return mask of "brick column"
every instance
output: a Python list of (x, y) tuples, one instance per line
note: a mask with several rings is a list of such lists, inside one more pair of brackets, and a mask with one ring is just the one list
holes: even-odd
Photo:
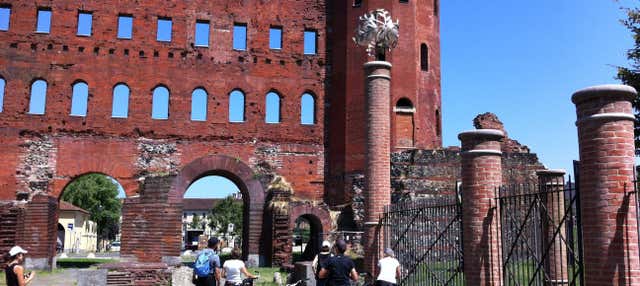
[(462, 183), (462, 212), (464, 263), (464, 274), (466, 285), (502, 285), (502, 276), (500, 258), (499, 213), (495, 199), (496, 189), (500, 186), (502, 181), (501, 148), (500, 141), (504, 136), (503, 131), (491, 129), (479, 129), (477, 130), (460, 133), (458, 137), (461, 141), (462, 149), (462, 167), (461, 171)]
[(367, 112), (368, 116), (367, 127), (367, 150), (365, 180), (365, 188), (366, 192), (364, 232), (365, 268), (371, 273), (375, 273), (377, 262), (379, 258), (383, 243), (380, 233), (379, 220), (384, 211), (384, 206), (389, 204), (391, 196), (390, 173), (390, 76), (391, 63), (382, 61), (373, 61), (365, 64)]
[(58, 216), (57, 214), (58, 204), (57, 198), (46, 195), (35, 195), (29, 202), (25, 204), (23, 211), (18, 219), (19, 225), (16, 229), (16, 244), (29, 251), (25, 263), (27, 269), (45, 269), (49, 270), (56, 267), (54, 257), (56, 252), (57, 224)]
[(584, 265), (585, 280), (588, 285), (640, 285), (640, 266), (638, 248), (638, 231), (635, 196), (629, 194), (633, 189), (634, 161), (634, 117), (631, 103), (637, 93), (632, 87), (619, 85), (604, 85), (586, 88), (573, 94), (572, 99), (577, 109), (577, 121), (580, 156), (579, 187), (582, 218)]
[[(541, 198), (544, 208), (541, 215), (543, 227), (543, 247), (549, 250), (545, 262), (545, 271), (548, 275), (548, 279), (544, 285), (564, 285), (568, 284), (568, 273), (566, 237), (566, 224), (561, 224), (566, 209), (564, 197), (564, 170), (541, 170), (537, 172), (540, 190), (542, 194)], [(557, 235), (553, 236), (558, 228), (560, 229)]]

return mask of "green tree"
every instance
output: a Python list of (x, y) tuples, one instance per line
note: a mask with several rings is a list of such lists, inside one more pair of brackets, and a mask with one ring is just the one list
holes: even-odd
[[(627, 51), (627, 58), (630, 62), (629, 67), (618, 67), (617, 78), (625, 84), (633, 87), (640, 92), (640, 8), (626, 8), (627, 18), (621, 21), (623, 25), (627, 27), (632, 34), (634, 41), (634, 47)], [(634, 112), (636, 119), (634, 130), (636, 156), (640, 156), (640, 127), (638, 123), (640, 118), (640, 98), (636, 97), (633, 101)]]
[(202, 223), (199, 215), (198, 214), (194, 214), (192, 220), (192, 221), (190, 224), (190, 228), (193, 229), (201, 229), (202, 227)]
[(231, 235), (242, 234), (243, 214), (243, 205), (242, 201), (236, 199), (232, 196), (228, 196), (213, 207), (209, 216), (209, 226), (214, 229), (226, 234), (229, 223), (234, 223), (234, 228), (233, 232), (229, 233)]
[(114, 239), (119, 231), (122, 203), (118, 197), (118, 185), (110, 178), (101, 174), (89, 174), (80, 177), (72, 181), (64, 190), (61, 199), (90, 212), (90, 219), (97, 223), (97, 232), (99, 240), (107, 239), (111, 240)]

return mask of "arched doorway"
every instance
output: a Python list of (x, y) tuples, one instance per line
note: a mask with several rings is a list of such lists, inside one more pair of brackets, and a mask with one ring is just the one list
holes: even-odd
[(206, 245), (206, 240), (200, 238), (216, 237), (220, 239), (222, 254), (229, 254), (233, 248), (242, 249), (244, 223), (243, 222), (244, 206), (243, 197), (239, 187), (232, 181), (223, 176), (217, 175), (209, 175), (192, 182), (184, 196), (182, 214), (184, 251), (193, 251)]
[[(331, 219), (328, 211), (324, 209), (307, 204), (293, 206), (291, 209), (291, 223), (290, 228), (293, 234), (293, 239), (292, 244), (293, 250), (293, 254), (292, 258), (293, 262), (302, 261), (311, 261), (320, 251), (322, 241), (326, 239), (332, 229)], [(301, 251), (295, 251), (297, 247)]]
[(179, 173), (170, 189), (169, 196), (170, 203), (183, 203), (184, 195), (189, 187), (195, 182), (200, 179), (209, 176), (221, 176), (233, 182), (238, 188), (242, 196), (243, 208), (242, 250), (243, 256), (249, 266), (263, 264), (266, 260), (264, 248), (271, 243), (264, 240), (263, 222), (265, 199), (265, 193), (263, 188), (259, 181), (255, 178), (253, 170), (246, 164), (239, 159), (221, 155), (212, 155), (200, 158), (186, 165)]
[(312, 215), (305, 214), (299, 217), (294, 221), (293, 236), (293, 262), (304, 261), (310, 261), (319, 253), (324, 236), (322, 225), (319, 219)]
[[(113, 178), (107, 175), (99, 173), (88, 173), (75, 177), (65, 185), (58, 199), (58, 235), (55, 243), (60, 252), (82, 254), (109, 251), (112, 245), (118, 245), (121, 236), (122, 206), (125, 195), (123, 187)], [(112, 255), (117, 256), (119, 249)]]

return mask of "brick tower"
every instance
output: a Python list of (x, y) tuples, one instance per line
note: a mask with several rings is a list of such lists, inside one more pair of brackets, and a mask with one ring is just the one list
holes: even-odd
[(364, 77), (362, 66), (367, 60), (366, 52), (356, 47), (352, 40), (358, 17), (371, 10), (382, 8), (390, 12), (394, 19), (400, 19), (400, 39), (397, 48), (385, 59), (393, 64), (391, 77), (397, 79), (391, 86), (390, 110), (391, 122), (391, 151), (412, 148), (433, 149), (441, 146), (440, 48), (438, 0), (412, 0), (408, 1), (368, 0), (360, 1), (328, 1), (328, 44), (328, 59), (332, 71), (329, 85), (327, 89), (327, 130), (331, 130), (327, 137), (328, 166), (326, 199), (331, 204), (339, 204), (349, 199), (343, 195), (349, 193), (347, 181), (351, 175), (363, 173), (365, 168), (366, 146), (366, 126), (367, 118), (365, 100), (365, 90), (362, 81)]

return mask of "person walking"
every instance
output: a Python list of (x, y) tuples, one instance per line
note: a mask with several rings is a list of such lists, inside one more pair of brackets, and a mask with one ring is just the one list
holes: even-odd
[(23, 264), (25, 260), (25, 256), (28, 252), (19, 246), (15, 246), (10, 249), (8, 254), (9, 258), (8, 259), (9, 262), (4, 269), (6, 278), (6, 282), (7, 286), (24, 286), (29, 284), (35, 277), (35, 272), (25, 273), (25, 268), (24, 270)]
[(357, 282), (359, 278), (353, 261), (344, 255), (347, 249), (347, 243), (343, 240), (339, 238), (334, 245), (335, 256), (329, 258), (326, 263), (322, 267), (319, 274), (319, 278), (323, 279), (327, 279), (326, 285), (331, 286), (350, 286), (350, 279)]
[(319, 275), (321, 269), (323, 265), (325, 265), (328, 260), (331, 256), (331, 244), (327, 241), (323, 241), (321, 251), (314, 259), (312, 263), (312, 267), (316, 280), (316, 286), (325, 286), (327, 279), (320, 278)]
[(241, 253), (239, 249), (232, 250), (230, 259), (226, 261), (223, 265), (223, 275), (225, 278), (225, 286), (231, 286), (242, 285), (243, 281), (242, 274), (251, 279), (256, 279), (257, 277), (248, 272), (245, 266), (245, 264), (241, 259)]
[(219, 240), (215, 237), (211, 237), (207, 243), (207, 247), (197, 256), (194, 268), (194, 276), (193, 281), (196, 286), (216, 286), (216, 282), (220, 280), (220, 270), (221, 266), (220, 259), (216, 252), (219, 247)]
[(397, 280), (400, 276), (400, 264), (398, 260), (394, 257), (395, 255), (393, 250), (387, 247), (384, 252), (384, 257), (378, 261), (379, 274), (376, 280), (375, 286), (393, 286), (397, 285)]

